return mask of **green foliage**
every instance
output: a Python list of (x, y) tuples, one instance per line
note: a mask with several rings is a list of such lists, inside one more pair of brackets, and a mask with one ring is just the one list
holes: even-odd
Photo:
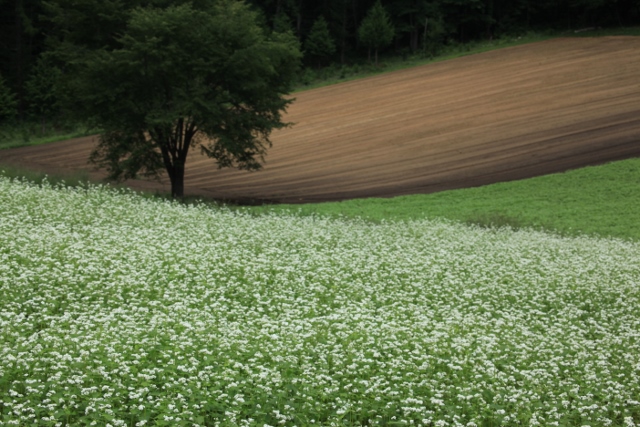
[(437, 15), (428, 18), (426, 32), (423, 34), (422, 47), (423, 54), (426, 58), (427, 56), (432, 58), (440, 53), (445, 47), (443, 41), (446, 34), (445, 24), (442, 17)]
[(41, 171), (29, 170), (11, 165), (3, 164), (0, 159), (0, 175), (7, 178), (14, 178), (18, 180), (26, 181), (45, 186), (53, 185), (71, 188), (86, 187), (90, 180), (89, 174), (85, 171), (70, 171), (63, 173), (49, 174)]
[(129, 14), (132, 9), (143, 4), (143, 0), (46, 0), (42, 2), (45, 13), (44, 18), (48, 24), (52, 26), (53, 31), (47, 34), (49, 44), (57, 43), (58, 54), (62, 46), (69, 50), (68, 54), (72, 55), (79, 49), (99, 49), (105, 47), (117, 47), (117, 41), (113, 36), (124, 31)]
[(268, 33), (258, 25), (256, 14), (241, 2), (228, 0), (198, 9), (189, 4), (159, 8), (139, 8), (132, 11), (125, 30), (115, 41), (116, 48), (91, 49), (73, 59), (74, 75), (67, 83), (69, 92), (68, 105), (90, 124), (103, 131), (100, 143), (92, 156), (92, 161), (108, 170), (112, 179), (128, 179), (139, 175), (156, 176), (166, 169), (172, 184), (172, 195), (181, 198), (183, 190), (184, 165), (190, 148), (198, 144), (204, 153), (217, 161), (219, 167), (233, 167), (252, 170), (259, 169), (266, 150), (270, 145), (269, 135), (272, 129), (286, 126), (280, 116), (292, 101), (282, 96), (288, 93), (300, 56), (296, 40), (290, 34)]
[(439, 2), (427, 2), (412, 0), (396, 0), (388, 4), (388, 10), (391, 16), (396, 32), (396, 38), (408, 40), (407, 50), (411, 52), (416, 52), (420, 50), (427, 52), (431, 55), (435, 54), (444, 41), (445, 30), (442, 6)]
[(14, 95), (9, 88), (1, 74), (0, 77), (0, 123), (8, 120), (14, 117), (16, 113), (16, 109), (17, 103)]
[(616, 36), (640, 36), (640, 27), (617, 27), (613, 28), (593, 28), (583, 31), (575, 31), (571, 33), (571, 37), (593, 37)]
[(284, 13), (280, 13), (274, 17), (273, 22), (273, 28), (274, 32), (281, 33), (289, 33), (294, 34), (294, 28), (290, 18)]
[(82, 136), (86, 136), (87, 132), (83, 127), (71, 125), (61, 125), (47, 128), (43, 134), (41, 123), (32, 121), (25, 121), (20, 123), (6, 124), (0, 127), (0, 150), (27, 146), (44, 144), (71, 139)]
[[(452, 46), (525, 34), (530, 31), (580, 31), (579, 36), (594, 34), (604, 29), (629, 27), (640, 23), (640, 8), (635, 0), (561, 0), (557, 1), (513, 0), (384, 0), (384, 6), (396, 31), (394, 39), (394, 55), (405, 56), (419, 52), (431, 57)], [(73, 69), (72, 64), (82, 52), (105, 48), (109, 50), (120, 48), (117, 35), (125, 34), (132, 9), (153, 7), (162, 8), (187, 4), (198, 10), (210, 8), (215, 1), (202, 0), (17, 0), (0, 2), (0, 71), (16, 101), (16, 116), (20, 121), (37, 119), (41, 121), (44, 116), (31, 108), (38, 103), (32, 99), (27, 87), (42, 56), (48, 56), (50, 48), (55, 47), (58, 61), (53, 64), (66, 75)], [(326, 57), (317, 57), (307, 48), (306, 64), (327, 65), (326, 58), (339, 59), (340, 65), (351, 65), (362, 60), (358, 32), (366, 11), (374, 5), (375, 0), (330, 0), (318, 3), (310, 3), (297, 0), (250, 0), (251, 8), (259, 14), (259, 22), (270, 23), (276, 32), (291, 32), (301, 39), (307, 39), (314, 31), (313, 26), (320, 17), (324, 17), (339, 54)], [(46, 127), (56, 125), (47, 116)]]
[(336, 52), (335, 42), (329, 31), (328, 25), (324, 17), (320, 16), (314, 23), (308, 36), (304, 43), (305, 55), (311, 59), (317, 61), (318, 66)]
[[(546, 40), (559, 36), (567, 37), (565, 33), (544, 32), (546, 33), (529, 33), (522, 36), (497, 38), (490, 41), (471, 42), (464, 44), (456, 44), (439, 48), (426, 54), (419, 52), (403, 57), (397, 56), (388, 56), (380, 63), (375, 66), (367, 61), (350, 64), (334, 64), (318, 69), (305, 68), (298, 76), (298, 90), (303, 90), (320, 87), (379, 74), (408, 68), (489, 51), (514, 46)], [(599, 33), (603, 35), (611, 35), (610, 31)], [(612, 34), (618, 34), (617, 30)]]
[(630, 159), (604, 165), (590, 167), (524, 180), (423, 195), (404, 196), (387, 199), (372, 198), (351, 200), (333, 203), (257, 207), (249, 208), (255, 212), (296, 212), (302, 215), (316, 214), (333, 216), (358, 217), (376, 222), (391, 220), (404, 221), (425, 218), (444, 218), (490, 228), (506, 227), (515, 229), (530, 228), (543, 229), (569, 235), (586, 234), (640, 240), (640, 215), (636, 206), (640, 198), (640, 159)]
[(394, 29), (392, 25), (388, 14), (383, 7), (380, 0), (378, 0), (368, 12), (361, 24), (358, 30), (358, 37), (361, 43), (370, 49), (374, 49), (375, 53), (375, 63), (378, 64), (378, 50), (388, 46), (392, 42), (394, 35)]
[[(515, 36), (507, 35), (489, 40), (474, 41), (462, 44), (454, 43), (444, 46), (434, 42), (427, 42), (427, 49), (424, 53), (417, 52), (407, 56), (386, 56), (383, 62), (376, 66), (363, 62), (355, 62), (351, 64), (334, 64), (318, 69), (304, 69), (298, 77), (298, 90), (303, 90), (321, 87), (346, 81), (367, 77), (385, 72), (389, 72), (427, 64), (499, 49), (547, 40), (557, 37), (598, 37), (622, 35), (633, 36), (640, 36), (640, 27), (624, 27), (612, 29), (600, 29), (576, 33), (563, 31), (551, 31), (531, 32)], [(429, 35), (433, 27), (433, 36), (437, 38), (441, 30), (430, 25)], [(434, 22), (434, 26), (439, 24)]]
[(31, 75), (25, 86), (30, 104), (30, 108), (33, 114), (38, 117), (41, 123), (41, 133), (44, 135), (46, 131), (46, 122), (58, 111), (58, 97), (56, 92), (57, 84), (61, 76), (61, 71), (42, 56), (31, 71)]
[(519, 230), (523, 228), (523, 222), (517, 218), (506, 215), (500, 212), (482, 212), (480, 213), (471, 215), (464, 222), (468, 224), (491, 229), (509, 228), (513, 230)]

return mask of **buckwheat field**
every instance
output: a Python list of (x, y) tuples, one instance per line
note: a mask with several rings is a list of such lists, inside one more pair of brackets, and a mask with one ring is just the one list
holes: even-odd
[(316, 217), (261, 215), (160, 201), (102, 187), (64, 188), (0, 178), (0, 426), (370, 426), (640, 426), (640, 244), (614, 239), (564, 238), (536, 231), (489, 230), (440, 221), (372, 223)]

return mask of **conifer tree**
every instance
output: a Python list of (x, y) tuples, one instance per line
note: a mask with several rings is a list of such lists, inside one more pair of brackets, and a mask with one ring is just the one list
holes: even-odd
[(30, 109), (34, 116), (38, 117), (41, 127), (42, 134), (45, 134), (47, 127), (47, 123), (57, 111), (57, 103), (56, 84), (61, 75), (61, 71), (42, 56), (33, 67), (30, 76), (25, 85), (26, 91), (30, 104)]
[(15, 116), (17, 103), (14, 95), (6, 83), (3, 77), (0, 74), (0, 122), (5, 121), (14, 117)]
[(358, 36), (361, 43), (369, 48), (369, 57), (372, 48), (375, 53), (375, 64), (378, 65), (378, 53), (379, 49), (386, 47), (392, 42), (394, 35), (394, 29), (392, 25), (388, 14), (379, 0), (376, 2), (368, 12), (366, 16), (363, 20), (358, 30)]
[(330, 33), (328, 25), (324, 17), (320, 16), (314, 23), (304, 45), (305, 51), (305, 55), (310, 59), (316, 61), (318, 66), (325, 60), (335, 53), (336, 49), (335, 42)]

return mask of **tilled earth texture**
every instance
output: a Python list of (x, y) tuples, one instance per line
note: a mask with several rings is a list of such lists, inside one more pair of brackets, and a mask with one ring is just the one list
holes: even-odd
[[(256, 172), (217, 169), (215, 162), (194, 149), (187, 164), (186, 194), (248, 202), (313, 202), (375, 196), (379, 197), (432, 192), (526, 178), (640, 155), (640, 37), (606, 37), (558, 39), (479, 54), (298, 93), (285, 118), (294, 126), (272, 133), (273, 147), (269, 150), (263, 170)], [(93, 178), (101, 175), (86, 163), (96, 139), (88, 137), (53, 144), (0, 151), (0, 162), (54, 173), (88, 170)], [(128, 182), (133, 188), (150, 191), (169, 191), (167, 179), (160, 183), (136, 180)]]

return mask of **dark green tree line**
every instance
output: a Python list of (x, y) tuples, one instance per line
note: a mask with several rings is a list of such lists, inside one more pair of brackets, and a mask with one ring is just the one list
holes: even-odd
[(371, 50), (374, 50), (375, 56), (375, 64), (378, 65), (378, 51), (390, 45), (393, 39), (395, 31), (390, 21), (389, 16), (379, 0), (371, 7), (371, 8), (363, 20), (358, 30), (358, 37), (362, 44), (369, 49), (369, 59), (371, 59)]
[[(474, 40), (489, 39), (551, 29), (568, 31), (595, 27), (640, 26), (640, 0), (380, 0), (380, 4), (388, 16), (388, 23), (394, 30), (392, 36), (379, 43), (367, 17), (378, 0), (246, 0), (247, 8), (256, 14), (256, 25), (267, 32), (292, 33), (303, 50), (305, 65), (315, 67), (336, 63), (347, 64), (360, 62), (369, 53), (406, 54), (412, 51), (434, 56), (442, 47)], [(66, 122), (68, 116), (62, 106), (69, 93), (69, 76), (81, 57), (101, 49), (114, 50), (122, 47), (122, 37), (128, 30), (132, 11), (138, 9), (164, 9), (190, 3), (195, 10), (202, 10), (220, 0), (15, 0), (0, 0), (0, 89), (3, 101), (0, 123), (37, 123), (42, 132)]]
[[(163, 8), (188, 3), (184, 0), (0, 0), (0, 75), (12, 100), (10, 120), (35, 120), (45, 124), (60, 112), (59, 95), (54, 94), (56, 75), (64, 75), (69, 59), (60, 54), (67, 48), (70, 54), (100, 48), (114, 48), (118, 46), (118, 37), (126, 31), (129, 13), (136, 8)], [(640, 2), (636, 0), (380, 0), (394, 30), (392, 42), (376, 49), (391, 52), (424, 52), (430, 55), (444, 45), (547, 29), (576, 30), (584, 28), (640, 25)], [(335, 62), (348, 63), (368, 55), (371, 38), (361, 37), (361, 28), (376, 0), (247, 0), (248, 6), (259, 15), (258, 24), (281, 32), (290, 30), (304, 49), (306, 64), (317, 66)], [(191, 4), (198, 10), (218, 0), (192, 0)], [(53, 49), (58, 53), (54, 61), (51, 57), (42, 59)], [(43, 71), (43, 65), (55, 69)]]

